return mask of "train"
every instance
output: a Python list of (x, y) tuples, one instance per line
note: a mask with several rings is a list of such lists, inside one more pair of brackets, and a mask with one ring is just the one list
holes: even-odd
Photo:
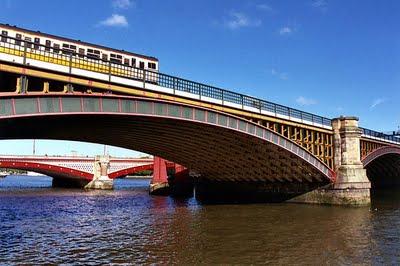
[[(22, 56), (23, 51), (25, 57), (59, 65), (70, 65), (72, 59), (75, 68), (88, 71), (114, 75), (149, 81), (156, 84), (156, 74), (144, 75), (144, 71), (151, 73), (158, 73), (159, 69), (159, 60), (155, 57), (140, 54), (112, 48), (79, 40), (72, 39), (23, 28), (0, 23), (0, 52), (15, 56)], [(37, 67), (44, 67), (46, 63), (43, 63)], [(80, 73), (86, 76), (88, 73)]]

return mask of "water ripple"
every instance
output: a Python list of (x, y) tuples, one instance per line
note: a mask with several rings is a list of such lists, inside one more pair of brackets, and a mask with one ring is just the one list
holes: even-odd
[(218, 205), (199, 205), (194, 199), (178, 200), (166, 197), (150, 197), (147, 192), (148, 180), (117, 180), (115, 191), (95, 191), (50, 189), (51, 180), (45, 178), (37, 179), (26, 177), (11, 177), (0, 181), (0, 264), (70, 264), (83, 265), (114, 264), (302, 264), (399, 264), (400, 236), (398, 230), (400, 223), (400, 211), (399, 196), (391, 197), (387, 201), (374, 200), (372, 208), (349, 208), (286, 204)]

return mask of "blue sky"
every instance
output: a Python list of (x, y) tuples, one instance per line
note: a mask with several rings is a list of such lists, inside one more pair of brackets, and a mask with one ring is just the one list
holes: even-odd
[[(0, 0), (0, 21), (10, 24), (154, 56), (160, 59), (160, 71), (229, 89), (328, 117), (343, 115), (359, 116), (361, 125), (372, 129), (387, 131), (398, 129), (400, 122), (399, 104), (400, 100), (400, 36), (399, 32), (400, 18), (400, 1), (392, 0), (379, 1), (365, 0), (269, 0), (177, 0), (173, 1), (149, 0), (88, 0), (52, 1)], [(104, 146), (64, 142), (38, 141), (38, 153), (67, 154), (73, 149), (82, 154), (102, 153)], [(0, 141), (1, 153), (31, 153), (31, 141)], [(115, 155), (137, 155), (129, 151), (110, 148), (110, 152)]]

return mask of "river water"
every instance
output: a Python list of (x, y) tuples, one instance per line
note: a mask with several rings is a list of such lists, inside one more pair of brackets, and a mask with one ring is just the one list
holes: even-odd
[(293, 204), (200, 205), (195, 199), (182, 200), (148, 195), (148, 180), (116, 180), (114, 191), (88, 191), (51, 188), (51, 179), (47, 177), (10, 176), (0, 180), (0, 264), (103, 264), (107, 263), (144, 264), (178, 264), (182, 265), (197, 264), (305, 264), (351, 265), (356, 264), (400, 264), (400, 190), (374, 193), (372, 207), (356, 208)]

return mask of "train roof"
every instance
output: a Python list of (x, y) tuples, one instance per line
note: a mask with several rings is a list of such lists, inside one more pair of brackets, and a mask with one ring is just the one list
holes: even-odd
[(150, 60), (157, 61), (158, 63), (158, 59), (155, 57), (134, 53), (128, 51), (115, 49), (109, 47), (86, 42), (80, 40), (76, 40), (59, 36), (45, 33), (39, 31), (35, 31), (23, 28), (18, 27), (14, 25), (14, 26), (7, 24), (0, 23), (0, 27), (8, 28), (9, 29), (16, 30), (31, 34), (34, 34), (55, 39), (62, 41), (70, 42), (94, 47), (101, 49), (109, 50), (114, 52), (127, 54), (128, 55), (139, 57)]

